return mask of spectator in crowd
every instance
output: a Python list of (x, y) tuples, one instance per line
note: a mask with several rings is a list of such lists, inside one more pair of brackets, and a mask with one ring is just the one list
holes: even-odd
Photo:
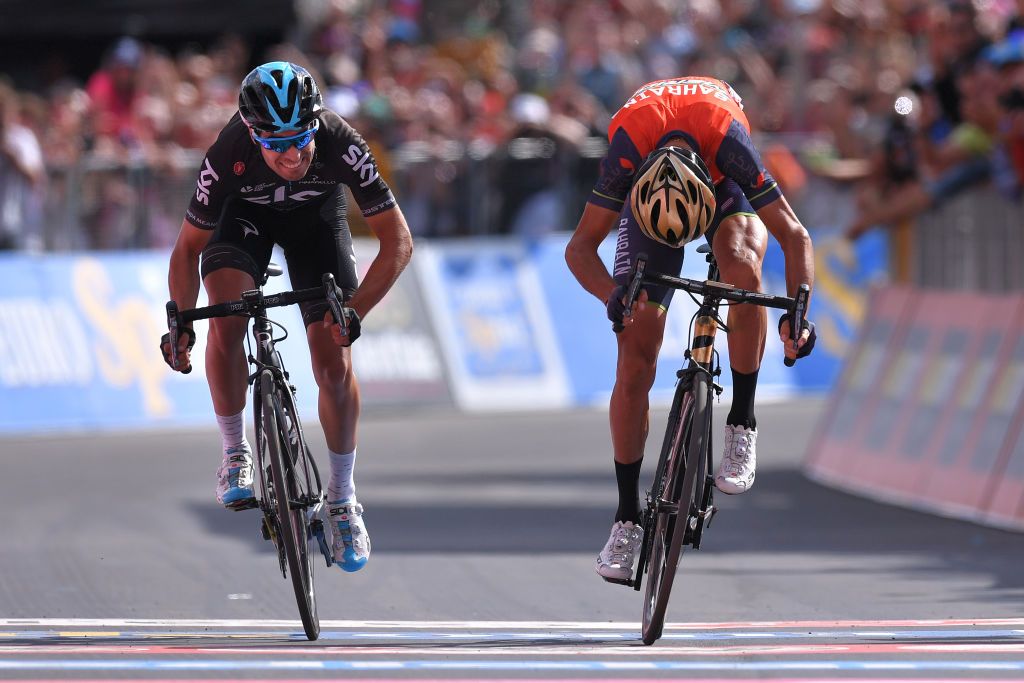
[(1005, 113), (999, 123), (999, 139), (1003, 153), (999, 158), (997, 183), (1004, 193), (1019, 199), (1024, 182), (1024, 25), (1009, 34), (1006, 40), (992, 47), (985, 56), (997, 71), (996, 82), (996, 97)]
[(93, 74), (85, 87), (92, 103), (93, 128), (99, 142), (111, 145), (110, 154), (115, 155), (120, 154), (120, 147), (132, 145), (140, 136), (136, 114), (137, 102), (142, 95), (138, 76), (143, 57), (143, 47), (137, 40), (125, 36), (115, 44), (104, 67)]
[[(206, 49), (190, 44), (169, 51), (130, 36), (116, 41), (85, 86), (69, 82), (52, 60), (39, 62), (40, 79), (55, 115), (46, 124), (45, 163), (56, 169), (78, 168), (83, 179), (73, 186), (59, 181), (48, 185), (49, 203), (67, 203), (90, 228), (84, 246), (112, 248), (161, 244), (164, 225), (182, 210), (175, 202), (209, 138), (234, 112), (230, 95), (255, 59), (283, 59), (308, 64), (328, 97), (359, 126), (421, 233), (438, 236), (511, 231), (511, 207), (523, 204), (523, 182), (554, 192), (560, 208), (577, 205), (592, 183), (593, 163), (610, 114), (639, 84), (672, 73), (702, 73), (725, 79), (743, 93), (753, 127), (778, 137), (774, 162), (791, 198), (803, 200), (793, 189), (810, 182), (816, 191), (803, 193), (823, 217), (861, 224), (893, 198), (907, 198), (898, 215), (911, 215), (933, 204), (936, 188), (965, 186), (989, 176), (1002, 185), (1020, 154), (1007, 104), (995, 101), (1001, 112), (993, 132), (991, 102), (967, 105), (964, 92), (987, 66), (997, 70), (997, 88), (1012, 105), (1013, 61), (977, 63), (991, 41), (1004, 41), (1021, 23), (1021, 2), (980, 4), (980, 0), (909, 0), (903, 3), (813, 2), (674, 2), (670, 0), (526, 0), (514, 3), (472, 0), (427, 10), (422, 0), (328, 0), (297, 5), (298, 23), (287, 31), (293, 41), (254, 53), (239, 35), (224, 35)], [(507, 143), (523, 111), (512, 106), (537, 96), (547, 104), (551, 132), (580, 154), (559, 155), (555, 169), (535, 178), (519, 177), (509, 185), (522, 195), (505, 197), (502, 183), (484, 189), (507, 157)], [(900, 88), (914, 90), (915, 114), (905, 117), (892, 113)], [(860, 196), (861, 216), (851, 219), (853, 196)], [(968, 160), (977, 173), (963, 172)]]
[(537, 94), (521, 93), (510, 102), (510, 116), (514, 126), (497, 156), (499, 166), (496, 187), (502, 202), (498, 220), (499, 232), (534, 238), (562, 228), (562, 215), (559, 186), (563, 179), (564, 158), (570, 153), (570, 142), (555, 132), (551, 125), (552, 114), (548, 102)]
[(945, 135), (934, 131), (944, 129), (942, 118), (949, 113), (942, 105), (942, 95), (940, 90), (918, 88), (919, 98), (904, 97), (903, 104), (893, 115), (892, 123), (883, 148), (881, 175), (890, 186), (887, 192), (875, 188), (875, 194), (863, 194), (859, 214), (847, 229), (846, 236), (854, 240), (874, 226), (896, 224), (937, 206), (966, 189), (991, 178), (1010, 197), (1016, 196), (1019, 180), (1013, 170), (1007, 146), (1009, 142), (1003, 133), (1014, 116), (1000, 101), (1000, 77), (997, 71), (1003, 60), (1012, 60), (1012, 48), (1008, 47), (1002, 52), (984, 51), (969, 66), (962, 66), (956, 83), (959, 121)]
[(0, 249), (23, 249), (37, 250), (42, 247), (41, 224), (41, 191), (46, 178), (41, 148), (35, 133), (27, 126), (23, 124), (19, 96), (14, 90), (0, 82)]

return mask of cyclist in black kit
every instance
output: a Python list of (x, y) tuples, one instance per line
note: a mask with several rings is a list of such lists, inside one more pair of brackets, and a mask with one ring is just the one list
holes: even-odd
[[(170, 259), (169, 294), (184, 309), (196, 306), (201, 274), (211, 304), (240, 298), (241, 292), (254, 288), (268, 264), (274, 243), (283, 247), (293, 288), (318, 287), (323, 273), (331, 271), (346, 295), (347, 337), (333, 321), (325, 303), (301, 304), (314, 374), (319, 390), (319, 416), (330, 452), (331, 476), (327, 490), (335, 560), (346, 572), (361, 569), (369, 558), (370, 544), (353, 480), (360, 398), (348, 347), (359, 337), (361, 319), (382, 299), (411, 259), (412, 239), (405, 219), (361, 135), (333, 111), (323, 108), (321, 95), (311, 75), (299, 65), (279, 61), (260, 65), (246, 76), (241, 87), (238, 110), (209, 149), (198, 175), (197, 184)], [(218, 471), (217, 500), (230, 509), (244, 509), (254, 504), (252, 457), (243, 424), (248, 370), (244, 353), (246, 318), (211, 319), (206, 352), (207, 379), (223, 441), (223, 463)], [(346, 219), (345, 185), (349, 188), (380, 245), (361, 285), (357, 280), (351, 236)], [(188, 353), (196, 337), (189, 329), (180, 342), (178, 372), (190, 370)], [(171, 364), (167, 334), (161, 342), (165, 360)]]

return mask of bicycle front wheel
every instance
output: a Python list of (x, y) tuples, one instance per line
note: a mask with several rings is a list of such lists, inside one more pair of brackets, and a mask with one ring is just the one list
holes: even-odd
[(309, 523), (303, 501), (304, 491), (296, 470), (296, 460), (284, 415), (280, 390), (271, 372), (265, 370), (260, 377), (262, 424), (275, 495), (275, 502), (280, 525), (280, 541), (284, 546), (284, 550), (301, 620), (307, 638), (312, 641), (318, 639), (320, 628), (316, 605), (311, 557), (308, 549)]
[(699, 513), (706, 467), (706, 454), (710, 425), (709, 388), (707, 378), (701, 373), (696, 373), (691, 386), (677, 389), (682, 393), (678, 415), (674, 422), (670, 422), (663, 451), (664, 473), (656, 483), (656, 511), (651, 538), (650, 555), (642, 625), (642, 641), (648, 645), (652, 644), (662, 635), (668, 603), (683, 545), (692, 518)]

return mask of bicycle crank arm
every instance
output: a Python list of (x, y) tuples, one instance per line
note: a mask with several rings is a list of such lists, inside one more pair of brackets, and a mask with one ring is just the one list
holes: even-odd
[(657, 506), (657, 513), (664, 513), (673, 515), (677, 515), (679, 511), (679, 505), (665, 500), (659, 500)]
[(701, 522), (701, 527), (710, 527), (711, 521), (718, 510), (716, 506), (712, 505), (709, 508), (703, 511), (699, 515)]

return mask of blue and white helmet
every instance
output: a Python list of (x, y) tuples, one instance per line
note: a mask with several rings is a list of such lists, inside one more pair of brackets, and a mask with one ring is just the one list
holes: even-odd
[(239, 113), (248, 126), (264, 133), (296, 132), (304, 130), (321, 114), (323, 106), (321, 94), (313, 78), (307, 70), (293, 63), (281, 61), (275, 61), (258, 66), (244, 78), (239, 96)]

